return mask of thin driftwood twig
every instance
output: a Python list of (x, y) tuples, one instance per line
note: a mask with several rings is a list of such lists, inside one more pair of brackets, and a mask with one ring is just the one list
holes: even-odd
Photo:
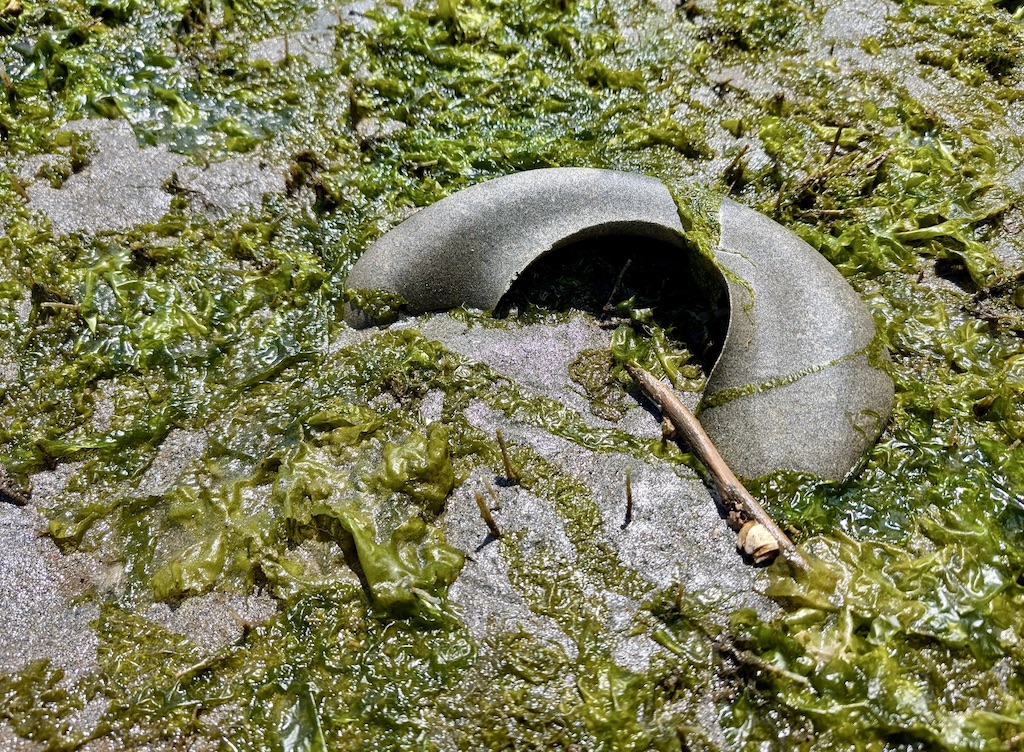
[(0, 501), (12, 505), (22, 507), (28, 505), (29, 501), (30, 492), (26, 493), (16, 486), (15, 483), (6, 476), (6, 471), (0, 465)]
[(475, 491), (475, 497), (481, 516), (488, 528), (492, 536), (497, 539), (501, 538), (502, 534), (485, 501), (483, 495), (480, 491)]
[(810, 569), (810, 565), (791, 540), (779, 527), (736, 477), (719, 453), (699, 422), (670, 388), (644, 369), (633, 365), (626, 365), (627, 370), (644, 392), (659, 408), (691, 450), (712, 476), (723, 504), (727, 505), (730, 523), (741, 532), (742, 539), (747, 540), (754, 527), (748, 523), (759, 525), (777, 543), (779, 552), (795, 567), (802, 570)]
[(502, 504), (499, 496), (492, 484), (488, 480), (483, 480), (488, 493), (494, 502), (493, 510), (502, 510)]
[(506, 480), (510, 483), (517, 484), (521, 482), (521, 476), (511, 460), (506, 442), (500, 429), (496, 429), (496, 436), (499, 446), (505, 471)]
[(631, 470), (628, 466), (625, 470), (625, 483), (626, 505), (624, 521), (622, 529), (628, 527), (633, 518), (633, 501), (631, 477)]

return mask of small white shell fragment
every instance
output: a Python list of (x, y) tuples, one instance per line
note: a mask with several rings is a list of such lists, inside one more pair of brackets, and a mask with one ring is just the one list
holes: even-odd
[(736, 546), (753, 559), (755, 563), (762, 563), (775, 557), (779, 552), (779, 546), (777, 541), (761, 523), (749, 521), (743, 525), (738, 534)]

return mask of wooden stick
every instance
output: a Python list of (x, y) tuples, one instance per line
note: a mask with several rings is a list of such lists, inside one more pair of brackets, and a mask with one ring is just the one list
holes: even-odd
[(491, 483), (485, 479), (484, 482), (486, 488), (489, 494), (493, 500), (495, 506), (492, 508), (496, 510), (501, 510), (502, 506), (500, 498)]
[(506, 478), (510, 483), (517, 484), (521, 483), (521, 477), (518, 471), (514, 466), (510, 457), (504, 437), (500, 429), (496, 429), (496, 436), (501, 452)]
[(12, 482), (2, 475), (0, 475), (0, 502), (4, 502), (19, 507), (25, 506), (29, 503), (28, 498), (20, 489), (16, 488)]
[(627, 364), (626, 369), (648, 397), (657, 405), (712, 477), (724, 504), (733, 505), (742, 517), (736, 521), (741, 528), (745, 520), (760, 524), (777, 543), (780, 551), (795, 568), (806, 571), (811, 566), (788, 537), (746, 489), (727, 465), (698, 421), (669, 387), (642, 368)]
[(620, 271), (606, 302), (602, 309), (601, 317), (606, 317), (614, 308), (612, 302), (621, 285), (623, 277), (631, 265), (633, 258), (628, 258)]
[(837, 128), (835, 136), (831, 146), (830, 151), (825, 161), (825, 165), (829, 164), (835, 156), (838, 149), (841, 137), (845, 126), (840, 124)]
[(633, 500), (631, 478), (631, 470), (628, 466), (625, 471), (625, 483), (626, 505), (624, 522), (621, 529), (624, 529), (629, 526), (633, 518)]
[(481, 516), (488, 528), (492, 536), (497, 539), (501, 538), (502, 534), (488, 508), (485, 502), (483, 495), (480, 491), (475, 491), (475, 497)]

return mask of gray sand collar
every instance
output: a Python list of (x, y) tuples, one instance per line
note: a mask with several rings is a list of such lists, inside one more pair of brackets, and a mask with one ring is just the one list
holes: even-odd
[[(799, 471), (838, 481), (855, 469), (889, 418), (893, 401), (893, 380), (867, 358), (876, 327), (865, 305), (837, 271), (812, 248), (776, 222), (725, 198), (719, 212), (721, 236), (713, 253), (728, 290), (730, 310), (727, 338), (709, 378), (700, 419), (725, 459), (739, 475), (752, 479), (777, 470)], [(444, 310), (465, 305), (487, 310), (495, 308), (516, 278), (532, 263), (553, 250), (587, 239), (613, 235), (649, 238), (685, 248), (678, 208), (668, 189), (657, 179), (629, 173), (583, 168), (554, 168), (518, 173), (472, 186), (420, 211), (378, 239), (355, 264), (345, 284), (351, 290), (382, 290), (402, 296), (410, 313)], [(347, 320), (358, 327), (373, 323), (365, 312), (350, 309)]]

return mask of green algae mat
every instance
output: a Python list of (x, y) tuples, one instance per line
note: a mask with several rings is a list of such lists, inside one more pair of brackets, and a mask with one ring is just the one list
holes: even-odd
[[(14, 501), (40, 472), (63, 472), (69, 480), (41, 506), (60, 557), (89, 556), (118, 568), (119, 587), (88, 589), (77, 598), (94, 609), (95, 661), (73, 675), (42, 659), (0, 675), (0, 737), (28, 749), (195, 749), (1012, 750), (1024, 748), (1024, 204), (1024, 12), (1016, 2), (691, 0), (682, 4), (609, 0), (482, 0), (334, 5), (288, 0), (8, 0), (0, 3), (0, 376), (0, 453)], [(584, 545), (594, 526), (575, 480), (521, 445), (512, 449), (521, 485), (553, 499), (579, 552), (573, 563), (644, 605), (638, 628), (662, 647), (641, 671), (614, 662), (601, 623), (587, 619), (586, 594), (535, 585), (534, 611), (550, 610), (575, 643), (575, 656), (524, 629), (475, 640), (445, 598), (468, 556), (443, 537), (446, 498), (475, 468), (506, 474), (497, 442), (461, 417), (471, 399), (588, 448), (692, 462), (685, 454), (572, 420), (548, 405), (409, 328), (340, 341), (345, 273), (368, 243), (416, 208), (490, 177), (552, 165), (614, 168), (707, 185), (782, 222), (826, 256), (871, 305), (896, 384), (895, 416), (857, 475), (843, 485), (796, 477), (760, 478), (753, 489), (820, 566), (799, 581), (769, 569), (761, 581), (778, 610), (715, 615), (707, 598), (680, 585), (658, 591), (628, 576), (609, 551)], [(96, 131), (63, 127), (84, 117), (129, 123), (139, 146), (181, 157), (176, 163), (205, 169), (244, 158), (283, 175), (282, 189), (228, 211), (202, 211), (176, 171), (160, 187), (168, 204), (147, 221), (55, 231), (60, 221), (39, 209), (38, 190), (78, 185), (103, 156)], [(276, 610), (212, 652), (140, 615), (154, 601), (179, 606), (200, 594), (257, 592), (273, 599)], [(699, 365), (643, 305), (627, 302), (617, 345), (681, 386), (700, 389)], [(169, 436), (202, 432), (203, 446), (173, 484), (140, 483)], [(610, 353), (573, 364), (581, 387), (607, 408), (627, 399)], [(424, 398), (444, 393), (443, 420), (426, 425), (419, 415)]]

